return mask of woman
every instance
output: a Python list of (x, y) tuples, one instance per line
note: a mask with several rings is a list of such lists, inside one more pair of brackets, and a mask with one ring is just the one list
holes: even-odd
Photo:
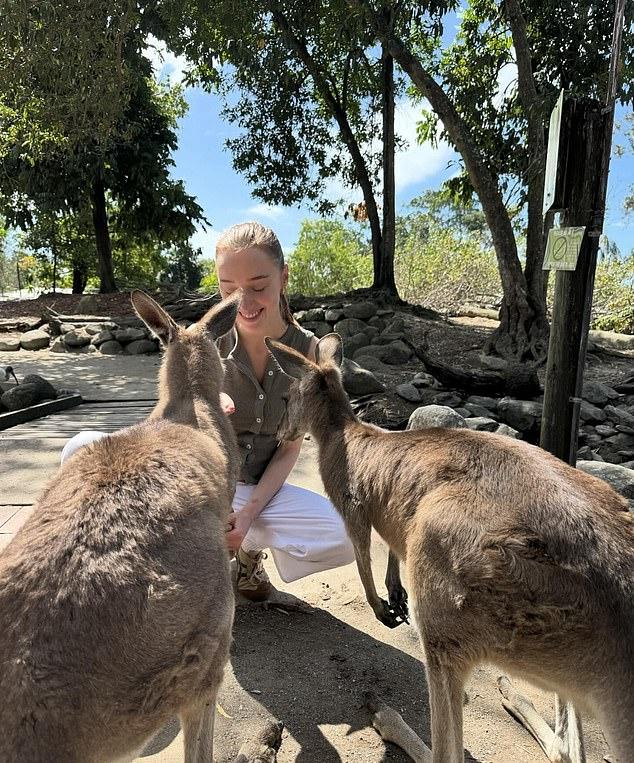
[[(278, 442), (277, 431), (283, 417), (290, 381), (270, 355), (264, 342), (266, 335), (278, 340), (314, 360), (317, 340), (295, 322), (284, 294), (288, 279), (288, 270), (278, 238), (272, 230), (254, 222), (247, 222), (232, 227), (222, 234), (216, 246), (216, 266), (221, 294), (224, 298), (240, 287), (244, 295), (235, 328), (218, 342), (225, 366), (225, 410), (230, 413), (240, 448), (242, 466), (230, 516), (227, 543), (238, 559), (237, 588), (242, 595), (253, 601), (263, 601), (271, 594), (271, 585), (262, 564), (265, 549), (270, 549), (281, 579), (288, 582), (354, 561), (354, 552), (340, 517), (329, 501), (320, 495), (286, 483), (300, 452), (302, 439), (291, 442)], [(79, 447), (105, 435), (99, 432), (82, 432), (67, 443), (62, 454), (62, 462)]]

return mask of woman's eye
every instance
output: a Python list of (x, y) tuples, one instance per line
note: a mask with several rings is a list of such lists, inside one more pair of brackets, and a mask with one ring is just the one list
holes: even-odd
[(257, 288), (255, 288), (251, 290), (256, 293), (260, 293), (264, 291), (264, 288), (255, 289)]

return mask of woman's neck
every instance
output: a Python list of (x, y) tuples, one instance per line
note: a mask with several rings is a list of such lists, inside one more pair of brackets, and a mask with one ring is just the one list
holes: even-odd
[(266, 327), (262, 332), (250, 332), (242, 331), (236, 328), (241, 342), (245, 348), (249, 356), (258, 355), (262, 356), (268, 353), (264, 340), (267, 336), (278, 341), (286, 332), (289, 324), (280, 316), (273, 326)]

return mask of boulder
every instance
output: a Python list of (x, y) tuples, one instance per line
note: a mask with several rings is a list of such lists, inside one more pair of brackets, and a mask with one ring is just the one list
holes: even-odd
[(92, 324), (88, 324), (83, 327), (85, 332), (92, 336), (99, 334), (101, 331), (105, 330), (103, 325), (94, 323)]
[(372, 344), (383, 345), (390, 344), (395, 341), (402, 341), (406, 336), (402, 333), (391, 333), (383, 332), (383, 333), (375, 335), (372, 340)]
[(342, 364), (342, 377), (345, 390), (348, 394), (358, 396), (383, 391), (385, 387), (371, 372), (361, 367), (356, 363), (345, 357)]
[(355, 352), (354, 357), (356, 361), (358, 357), (369, 355), (376, 358), (382, 362), (391, 365), (399, 365), (408, 362), (411, 355), (411, 351), (409, 347), (402, 342), (394, 342), (387, 345), (372, 345), (361, 348)]
[(481, 416), (466, 418), (467, 427), (473, 430), (480, 431), (495, 432), (498, 428), (498, 422), (491, 418), (483, 416)]
[(302, 316), (302, 324), (306, 322), (323, 322), (325, 319), (325, 312), (323, 308), (311, 308), (303, 311)]
[(40, 399), (55, 399), (57, 396), (57, 392), (54, 386), (44, 378), (39, 375), (33, 374), (29, 374), (23, 378), (20, 386), (25, 384), (32, 385), (36, 388), (40, 396)]
[(30, 350), (37, 350), (45, 348), (49, 346), (50, 340), (49, 334), (40, 329), (36, 329), (23, 333), (20, 337), (20, 344), (23, 349)]
[(424, 372), (418, 372), (413, 378), (411, 383), (418, 388), (430, 388), (437, 389), (440, 385), (438, 381), (431, 374)]
[(446, 406), (434, 405), (428, 405), (417, 408), (411, 415), (408, 422), (407, 429), (414, 430), (435, 427), (467, 428), (466, 420), (452, 409)]
[(634, 512), (634, 470), (625, 467), (621, 465), (582, 460), (577, 462), (577, 467), (587, 473), (604, 480), (609, 484), (619, 493), (629, 501), (630, 505), (630, 510)]
[(462, 398), (456, 393), (450, 391), (446, 391), (433, 395), (433, 402), (438, 405), (448, 406), (454, 409), (462, 405)]
[(32, 384), (23, 383), (3, 393), (0, 398), (0, 402), (5, 409), (11, 411), (29, 407), (40, 402), (42, 400), (37, 384)]
[(344, 339), (353, 335), (364, 332), (367, 328), (367, 324), (360, 320), (355, 318), (344, 318), (336, 323), (334, 326), (334, 331), (340, 335)]
[(466, 402), (472, 404), (480, 406), (493, 412), (497, 411), (498, 401), (496, 398), (487, 397), (487, 396), (472, 395), (468, 397)]
[(0, 351), (18, 351), (20, 348), (20, 337), (16, 336), (5, 335), (0, 337)]
[(362, 355), (356, 358), (355, 364), (369, 371), (386, 373), (390, 371), (389, 367), (377, 358), (369, 355)]
[(64, 323), (62, 322), (59, 327), (59, 332), (63, 335), (71, 331), (75, 328), (73, 324), (71, 323)]
[(370, 341), (369, 337), (363, 332), (347, 338), (343, 340), (343, 352), (346, 357), (353, 357), (356, 350), (369, 345)]
[(497, 428), (493, 431), (497, 434), (508, 436), (512, 437), (516, 439), (521, 439), (521, 433), (515, 429), (505, 424), (499, 424)]
[(106, 341), (100, 345), (99, 350), (102, 354), (110, 355), (121, 354), (123, 351), (123, 346), (119, 342), (115, 340)]
[(147, 338), (147, 333), (144, 329), (132, 327), (127, 327), (129, 328), (119, 329), (114, 331), (114, 335), (116, 340), (121, 343), (126, 343)]
[(375, 315), (367, 321), (368, 325), (372, 326), (378, 329), (379, 333), (385, 329), (386, 325), (385, 321), (381, 318)]
[(158, 346), (156, 342), (148, 339), (139, 339), (131, 342), (125, 346), (125, 354), (136, 355), (150, 353), (156, 353), (158, 350)]
[(324, 316), (324, 320), (332, 324), (336, 323), (345, 317), (343, 309), (337, 308), (330, 308), (325, 311)]
[(479, 418), (479, 417), (490, 418), (491, 412), (490, 410), (482, 406), (467, 401), (464, 405), (469, 412), (469, 416)]
[(543, 406), (539, 402), (518, 400), (507, 397), (500, 400), (498, 404), (498, 411), (506, 423), (521, 432), (529, 432), (537, 428), (541, 419)]
[(302, 325), (303, 328), (307, 330), (312, 332), (316, 337), (320, 338), (332, 332), (332, 328), (330, 324), (324, 321), (305, 321)]
[(617, 432), (616, 428), (608, 424), (598, 424), (595, 428), (596, 432), (602, 437), (609, 437), (616, 434)]
[(583, 399), (594, 405), (604, 405), (611, 400), (616, 399), (620, 397), (619, 393), (610, 387), (597, 381), (588, 380), (584, 382), (582, 395)]
[(83, 347), (91, 343), (91, 335), (82, 328), (78, 329), (74, 328), (64, 334), (63, 335), (63, 340), (67, 347), (74, 348)]
[(396, 394), (409, 402), (416, 403), (421, 402), (422, 398), (420, 389), (415, 386), (411, 383), (404, 383), (397, 386), (395, 390)]
[(68, 352), (68, 348), (64, 343), (62, 336), (59, 336), (54, 339), (49, 348), (49, 352), (60, 353), (64, 353)]
[(584, 422), (588, 421), (591, 422), (600, 422), (605, 421), (606, 415), (603, 409), (582, 399), (580, 407), (580, 419)]
[(610, 405), (605, 405), (604, 411), (607, 417), (616, 424), (634, 428), (634, 415), (623, 409)]
[(366, 321), (376, 315), (377, 311), (377, 307), (374, 303), (367, 301), (360, 302), (344, 305), (343, 310), (346, 318), (354, 318)]
[(91, 344), (98, 347), (102, 344), (107, 341), (113, 341), (115, 338), (113, 333), (109, 330), (103, 330), (91, 337)]

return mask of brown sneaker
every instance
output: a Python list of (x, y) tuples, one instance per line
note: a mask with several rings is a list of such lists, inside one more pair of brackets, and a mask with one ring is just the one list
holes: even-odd
[(267, 555), (262, 552), (254, 552), (248, 553), (240, 548), (237, 554), (237, 590), (244, 597), (252, 601), (258, 602), (265, 601), (270, 595), (272, 588), (271, 584), (262, 564)]

